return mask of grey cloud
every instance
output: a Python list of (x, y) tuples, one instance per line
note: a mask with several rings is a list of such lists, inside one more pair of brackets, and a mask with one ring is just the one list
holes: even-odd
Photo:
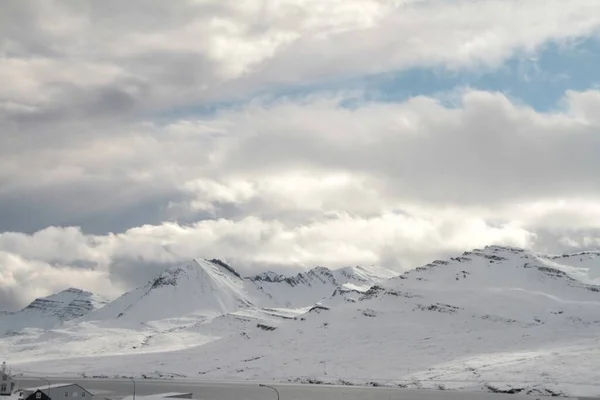
[[(289, 122), (282, 122), (286, 117), (279, 117), (271, 124), (262, 120), (255, 121), (261, 130), (259, 135), (247, 135), (232, 147), (221, 168), (248, 172), (249, 167), (257, 174), (271, 170), (275, 164), (283, 169), (294, 168), (333, 170), (338, 169), (371, 174), (374, 189), (407, 199), (416, 199), (437, 203), (463, 204), (531, 200), (539, 197), (568, 196), (576, 193), (583, 196), (599, 195), (600, 185), (595, 172), (600, 169), (600, 138), (597, 134), (599, 127), (590, 115), (588, 124), (567, 115), (542, 114), (513, 105), (501, 94), (471, 92), (464, 95), (464, 105), (456, 109), (449, 109), (430, 101), (416, 100), (400, 106), (365, 106), (376, 115), (381, 110), (389, 126), (380, 128), (381, 120), (367, 116), (364, 109), (351, 111), (335, 105), (312, 110), (324, 125), (317, 128), (310, 122), (303, 126), (298, 124), (302, 111), (285, 105), (268, 110), (274, 114), (286, 114)], [(322, 126), (331, 132), (340, 132), (337, 143), (321, 135)], [(403, 118), (410, 121), (408, 126), (398, 126), (397, 121)], [(372, 138), (366, 141), (361, 139), (370, 133)]]
[(136, 99), (130, 94), (118, 87), (108, 86), (93, 88), (82, 88), (66, 83), (56, 83), (45, 86), (43, 90), (55, 93), (54, 99), (55, 104), (34, 112), (18, 111), (10, 113), (5, 113), (4, 117), (15, 121), (20, 127), (25, 128), (25, 133), (38, 129), (44, 124), (61, 122), (67, 120), (85, 120), (89, 122), (94, 121), (108, 117), (121, 119), (121, 116), (131, 114), (135, 107)]
[(555, 254), (575, 253), (580, 251), (595, 250), (600, 249), (600, 228), (585, 228), (564, 226), (559, 228), (550, 228), (541, 226), (536, 229), (536, 249), (542, 253)]
[[(264, 108), (252, 106), (246, 109), (221, 113), (202, 122), (208, 126), (217, 126), (226, 120), (223, 136), (173, 136), (150, 131), (147, 138), (132, 136), (122, 143), (124, 154), (118, 158), (86, 157), (86, 151), (95, 152), (94, 148), (74, 148), (62, 156), (37, 153), (31, 166), (14, 159), (13, 170), (5, 168), (4, 173), (23, 174), (23, 169), (30, 170), (31, 182), (25, 184), (6, 174), (12, 190), (0, 191), (0, 201), (4, 204), (5, 226), (18, 230), (40, 229), (45, 223), (82, 225), (87, 232), (120, 231), (144, 222), (153, 223), (171, 219), (192, 222), (196, 218), (221, 217), (236, 220), (252, 214), (287, 223), (317, 216), (321, 208), (305, 209), (302, 204), (289, 203), (284, 187), (282, 199), (277, 199), (277, 182), (271, 183), (270, 193), (258, 184), (249, 198), (229, 200), (211, 196), (212, 187), (198, 195), (207, 197), (215, 210), (185, 210), (185, 204), (194, 199), (195, 194), (184, 191), (181, 185), (198, 178), (212, 179), (227, 186), (227, 180), (258, 182), (262, 178), (299, 170), (317, 177), (335, 170), (362, 177), (362, 183), (343, 195), (329, 197), (323, 200), (334, 211), (350, 207), (343, 196), (364, 197), (364, 193), (378, 193), (376, 197), (362, 199), (373, 208), (352, 208), (364, 215), (380, 212), (398, 201), (411, 201), (433, 204), (490, 205), (560, 196), (597, 196), (600, 190), (594, 171), (600, 168), (596, 154), (600, 147), (593, 118), (586, 125), (567, 114), (542, 114), (511, 104), (503, 95), (478, 92), (465, 93), (462, 107), (448, 109), (431, 100), (419, 99), (396, 105), (366, 105), (353, 110), (344, 109), (336, 102), (275, 103)], [(20, 227), (17, 216), (31, 212), (31, 219), (41, 221), (33, 226), (25, 219)], [(59, 159), (65, 171), (49, 168)], [(575, 96), (581, 110), (587, 109), (583, 103)], [(131, 178), (139, 173), (149, 178)], [(82, 172), (71, 176), (73, 170)], [(179, 204), (184, 208), (170, 207)]]
[(22, 307), (22, 300), (21, 300), (17, 290), (13, 288), (7, 288), (0, 285), (0, 311), (14, 311)]
[(173, 262), (169, 263), (165, 262), (154, 262), (151, 260), (137, 260), (129, 258), (114, 259), (110, 264), (109, 269), (113, 282), (127, 288), (131, 288), (143, 286), (153, 277), (157, 276), (169, 267), (180, 264), (186, 261)]
[(79, 226), (89, 233), (97, 234), (111, 232), (121, 232), (130, 228), (146, 224), (158, 224), (171, 218), (168, 207), (171, 202), (183, 200), (184, 194), (173, 188), (159, 188), (141, 184), (130, 183), (125, 179), (109, 181), (96, 180), (95, 179), (79, 181), (74, 184), (46, 186), (0, 195), (0, 231), (11, 231), (32, 233), (48, 226)]

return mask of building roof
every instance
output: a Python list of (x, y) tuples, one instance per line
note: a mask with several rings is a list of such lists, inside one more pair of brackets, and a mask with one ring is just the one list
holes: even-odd
[[(192, 393), (188, 392), (168, 392), (166, 393), (161, 393), (149, 395), (145, 395), (141, 396), (136, 394), (136, 399), (141, 400), (160, 400), (165, 399), (163, 400), (170, 399), (192, 399)], [(122, 400), (132, 400), (133, 396), (130, 395), (123, 398)]]
[(155, 395), (149, 395), (146, 397), (155, 396), (153, 397), (170, 398), (186, 398), (191, 399), (192, 393), (190, 392), (165, 392), (167, 393), (162, 393)]
[(55, 384), (48, 385), (44, 385), (36, 387), (21, 389), (24, 391), (30, 392), (34, 392), (38, 390), (44, 391), (50, 389), (65, 387), (70, 386), (77, 386), (83, 390), (91, 394), (92, 393), (82, 387), (78, 384), (74, 383), (53, 383)]

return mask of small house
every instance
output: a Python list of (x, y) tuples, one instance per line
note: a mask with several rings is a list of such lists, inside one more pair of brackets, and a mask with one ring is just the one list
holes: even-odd
[(30, 394), (25, 398), (22, 400), (51, 400), (50, 397), (40, 390), (36, 390), (36, 391)]

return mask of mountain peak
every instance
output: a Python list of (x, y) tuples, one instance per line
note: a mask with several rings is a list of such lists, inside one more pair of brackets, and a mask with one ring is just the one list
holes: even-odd
[(436, 260), (428, 264), (406, 272), (393, 281), (404, 287), (429, 287), (442, 286), (449, 290), (456, 287), (462, 290), (480, 290), (493, 287), (497, 290), (509, 288), (522, 290), (543, 292), (558, 291), (564, 296), (568, 295), (579, 299), (588, 298), (591, 293), (600, 293), (599, 276), (594, 255), (584, 256), (549, 256), (518, 248), (501, 246), (488, 246), (483, 249), (468, 251), (457, 257), (452, 257), (446, 260)]
[(332, 269), (331, 271), (329, 268), (321, 266), (317, 266), (308, 271), (317, 274), (327, 274), (331, 273)]
[(209, 260), (204, 260), (210, 262), (223, 268), (234, 275), (235, 276), (241, 279), (242, 279), (241, 275), (232, 267), (223, 261), (219, 259), (213, 259)]
[(12, 331), (18, 331), (27, 327), (42, 328), (47, 329), (58, 325), (66, 321), (81, 317), (91, 312), (100, 308), (106, 304), (107, 300), (91, 292), (71, 287), (54, 294), (44, 297), (37, 298), (21, 310), (13, 313), (3, 314), (4, 319), (0, 323), (0, 333), (8, 329)]
[(501, 255), (507, 257), (511, 257), (515, 256), (524, 257), (534, 256), (534, 253), (528, 250), (520, 248), (515, 247), (494, 245), (490, 245), (480, 249), (477, 248), (463, 253), (463, 256), (467, 256), (471, 255), (480, 256), (484, 257), (492, 255), (497, 256)]
[(168, 269), (162, 273), (151, 283), (150, 288), (154, 289), (157, 288), (167, 286), (177, 286), (178, 277), (185, 274), (186, 270), (179, 266), (176, 267), (172, 267)]
[(55, 313), (58, 309), (63, 307), (74, 301), (88, 300), (100, 303), (106, 302), (107, 301), (91, 292), (76, 288), (71, 287), (45, 297), (36, 298), (35, 300), (23, 309), (23, 311), (27, 310), (36, 309), (42, 310), (46, 313)]
[(72, 287), (70, 287), (68, 288), (63, 290), (57, 293), (57, 295), (63, 294), (82, 295), (84, 296), (89, 295), (93, 295), (93, 293), (91, 292), (76, 288)]
[(84, 292), (84, 290), (72, 287), (69, 287), (69, 288), (62, 290), (61, 293), (63, 292), (66, 293), (80, 293)]
[(187, 265), (170, 267), (146, 285), (126, 293), (99, 311), (89, 316), (90, 320), (103, 320), (117, 318), (133, 322), (150, 321), (187, 315), (215, 316), (234, 311), (252, 304), (248, 298), (243, 287), (244, 281), (232, 267), (220, 260), (209, 260), (197, 258)]
[(268, 271), (261, 273), (252, 277), (246, 278), (252, 281), (258, 281), (271, 282), (271, 283), (284, 281), (286, 278), (286, 276), (272, 271)]
[(154, 289), (167, 286), (176, 286), (183, 276), (184, 277), (191, 273), (196, 274), (198, 269), (200, 269), (207, 273), (213, 273), (219, 271), (226, 275), (232, 275), (232, 279), (242, 279), (241, 275), (232, 267), (219, 259), (206, 260), (208, 259), (193, 259), (191, 263), (184, 266), (178, 266), (170, 267), (158, 276), (155, 280), (151, 281), (150, 288)]
[(498, 245), (488, 245), (484, 247), (484, 250), (496, 252), (499, 251), (505, 251), (515, 253), (522, 253), (528, 251), (524, 249), (512, 246)]

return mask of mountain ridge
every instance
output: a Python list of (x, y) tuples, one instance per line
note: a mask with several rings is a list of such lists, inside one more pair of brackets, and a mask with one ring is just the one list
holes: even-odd
[[(156, 320), (159, 316), (180, 318), (195, 313), (199, 316), (211, 317), (236, 311), (240, 309), (285, 306), (309, 306), (330, 295), (340, 286), (347, 283), (364, 284), (363, 290), (367, 290), (369, 285), (397, 274), (379, 267), (349, 267), (333, 270), (323, 267), (317, 267), (290, 277), (269, 271), (249, 277), (243, 277), (236, 269), (220, 259), (205, 259), (197, 258), (187, 265), (170, 267), (145, 285), (127, 292), (106, 306), (86, 316), (84, 320), (122, 318), (134, 308), (139, 315), (139, 304), (147, 302), (152, 293), (157, 290), (168, 292), (171, 298), (176, 293), (181, 294), (180, 301), (184, 303), (170, 308), (179, 310), (169, 315), (158, 310), (165, 309), (162, 300), (143, 307), (151, 312), (145, 311), (136, 320), (140, 322)], [(213, 303), (213, 308), (201, 310), (207, 303)], [(203, 293), (202, 298), (194, 295), (199, 290)], [(186, 290), (190, 297), (184, 299)], [(292, 289), (295, 294), (289, 298)], [(180, 289), (183, 282), (185, 289)]]

